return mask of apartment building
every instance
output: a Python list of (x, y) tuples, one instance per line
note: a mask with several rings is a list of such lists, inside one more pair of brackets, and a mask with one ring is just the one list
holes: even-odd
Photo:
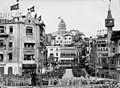
[(13, 19), (9, 20), (4, 19), (0, 19), (0, 74), (18, 74), (20, 75), (29, 74), (34, 71), (35, 72), (37, 72), (39, 54), (40, 40), (40, 34), (44, 32), (44, 27), (43, 23), (40, 22), (39, 18), (34, 18), (31, 16), (31, 12), (28, 12), (26, 16), (14, 17)]

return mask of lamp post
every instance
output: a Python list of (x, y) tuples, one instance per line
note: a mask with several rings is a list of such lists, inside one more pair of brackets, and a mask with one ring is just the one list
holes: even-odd
[(39, 52), (38, 61), (38, 74), (39, 80), (38, 78), (40, 85), (39, 84), (37, 85), (41, 87), (39, 88), (42, 88), (42, 67), (43, 59), (39, 57), (42, 57), (43, 55), (43, 51), (40, 50), (40, 46), (39, 48)]

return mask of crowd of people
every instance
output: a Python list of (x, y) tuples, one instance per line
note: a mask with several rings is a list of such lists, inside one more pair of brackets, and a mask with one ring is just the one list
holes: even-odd
[[(99, 80), (101, 79), (90, 79), (86, 78), (88, 79), (84, 78), (84, 79), (77, 77), (79, 78), (74, 78), (74, 77), (72, 78), (65, 78), (61, 79), (57, 78), (45, 79), (44, 78), (41, 80), (42, 84), (42, 86), (81, 86), (81, 88), (120, 88), (120, 81), (116, 80), (104, 79)], [(30, 77), (26, 77), (18, 75), (4, 75), (0, 77), (0, 86), (33, 86), (37, 84), (37, 81), (40, 81), (33, 78), (38, 77), (35, 75), (37, 74), (33, 75)]]
[(82, 86), (84, 88), (120, 88), (120, 81), (116, 80), (112, 80), (106, 79), (99, 80), (85, 79), (81, 79), (77, 78), (79, 79), (71, 78), (66, 78), (62, 79), (54, 79), (44, 80), (46, 79), (42, 80), (42, 84), (43, 86), (46, 85), (51, 86), (49, 85), (55, 86), (59, 85), (60, 86)]
[(26, 86), (31, 84), (31, 79), (32, 78), (23, 76), (17, 75), (4, 75), (0, 76), (0, 85), (3, 86)]

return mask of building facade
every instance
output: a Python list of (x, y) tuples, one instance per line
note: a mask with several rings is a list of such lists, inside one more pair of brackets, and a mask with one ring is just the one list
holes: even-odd
[(29, 74), (34, 71), (35, 72), (37, 71), (38, 63), (39, 53), (39, 49), (40, 39), (41, 29), (40, 24), (41, 26), (40, 20), (38, 18), (34, 18), (32, 17), (30, 12), (28, 12), (26, 16), (24, 16), (16, 17), (10, 20), (0, 19), (0, 40), (1, 48), (0, 53), (1, 59), (0, 66), (1, 74), (18, 74), (20, 75)]

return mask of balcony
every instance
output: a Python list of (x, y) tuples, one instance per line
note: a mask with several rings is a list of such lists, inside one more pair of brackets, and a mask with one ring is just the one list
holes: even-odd
[(97, 51), (100, 52), (108, 52), (108, 47), (98, 47)]
[(37, 62), (34, 60), (23, 60), (23, 64), (35, 64)]
[(96, 68), (102, 68), (102, 63), (96, 63)]
[(117, 64), (116, 66), (117, 70), (120, 70), (120, 64)]
[(28, 50), (33, 51), (34, 51), (34, 47), (25, 47), (24, 50), (26, 51), (30, 51)]
[(109, 67), (111, 69), (116, 69), (117, 68), (116, 64), (110, 64)]
[[(97, 63), (96, 66), (96, 68), (108, 69), (110, 69), (108, 68), (113, 69), (117, 68), (116, 64), (112, 64), (104, 63)], [(120, 65), (119, 66), (120, 68)]]
[(2, 45), (4, 46), (0, 46), (0, 50), (5, 50), (6, 49), (6, 45)]
[(102, 69), (109, 69), (109, 64), (107, 63), (102, 63)]
[(106, 40), (97, 40), (97, 44), (107, 44), (109, 42)]
[(6, 39), (9, 35), (10, 34), (0, 33), (0, 37), (6, 37)]

